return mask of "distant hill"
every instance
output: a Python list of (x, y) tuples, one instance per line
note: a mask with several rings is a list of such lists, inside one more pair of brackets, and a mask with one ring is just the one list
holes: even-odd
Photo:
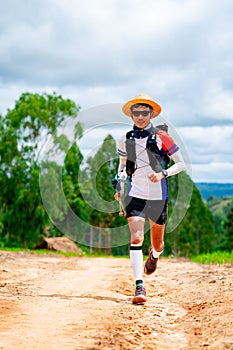
[(223, 197), (233, 196), (233, 183), (207, 183), (201, 182), (199, 183), (195, 183), (201, 193), (204, 200), (206, 200), (212, 195), (220, 198)]

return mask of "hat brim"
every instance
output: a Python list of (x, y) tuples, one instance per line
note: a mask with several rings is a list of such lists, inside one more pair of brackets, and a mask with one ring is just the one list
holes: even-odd
[(143, 99), (133, 99), (124, 104), (122, 108), (123, 113), (130, 117), (132, 116), (131, 108), (134, 104), (138, 104), (143, 103), (141, 104), (146, 104), (150, 105), (153, 109), (152, 115), (151, 118), (153, 118), (157, 117), (160, 113), (162, 109), (160, 105), (155, 102), (151, 100)]

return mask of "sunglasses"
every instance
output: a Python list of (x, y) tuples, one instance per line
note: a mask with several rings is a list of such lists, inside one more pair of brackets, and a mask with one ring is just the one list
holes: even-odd
[(141, 115), (144, 117), (148, 116), (151, 112), (152, 111), (144, 110), (142, 111), (132, 111), (133, 116), (137, 117)]

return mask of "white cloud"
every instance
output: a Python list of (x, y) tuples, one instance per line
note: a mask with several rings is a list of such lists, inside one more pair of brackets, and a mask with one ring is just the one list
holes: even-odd
[[(232, 122), (233, 124), (233, 115), (232, 111), (233, 107), (233, 90), (226, 91), (223, 86), (222, 86), (215, 81), (211, 81), (211, 85), (209, 82), (209, 87), (208, 94), (205, 95), (205, 103), (203, 107), (203, 112), (207, 115), (211, 115), (212, 118), (217, 120), (226, 119)], [(233, 60), (232, 62), (232, 74), (233, 72)]]
[(192, 164), (193, 180), (199, 182), (227, 182), (232, 183), (233, 179), (233, 125), (229, 126), (219, 125), (218, 126), (206, 127), (187, 127), (177, 128), (177, 131), (181, 136), (188, 151)]
[(192, 163), (197, 163), (204, 164), (202, 163), (220, 162), (224, 162), (233, 163), (233, 126), (228, 126), (220, 126), (204, 127), (187, 127), (177, 128), (178, 132), (181, 136), (184, 142), (188, 149)]
[(232, 183), (233, 168), (233, 164), (231, 163), (217, 162), (212, 162), (214, 163), (202, 164), (194, 164), (192, 167), (193, 175), (193, 179), (197, 182), (205, 182), (226, 183)]
[[(210, 166), (224, 159), (225, 151), (223, 146), (227, 142), (230, 146), (233, 120), (232, 108), (233, 104), (233, 32), (232, 28), (233, 18), (233, 2), (229, 0), (159, 0), (110, 0), (88, 0), (84, 2), (80, 0), (42, 0), (38, 2), (9, 0), (0, 4), (0, 11), (2, 15), (0, 21), (0, 113), (5, 113), (6, 109), (14, 107), (14, 103), (24, 91), (43, 93), (56, 91), (66, 97), (72, 98), (84, 110), (97, 105), (123, 102), (141, 92), (146, 92), (156, 99), (162, 106), (162, 116), (172, 123), (176, 128), (180, 129), (195, 166), (207, 162)], [(227, 172), (232, 175), (230, 167)]]

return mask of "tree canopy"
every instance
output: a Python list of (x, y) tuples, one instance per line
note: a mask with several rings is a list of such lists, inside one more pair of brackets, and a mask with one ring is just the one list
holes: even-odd
[(30, 247), (42, 237), (46, 226), (48, 225), (49, 219), (45, 211), (41, 200), (39, 188), (39, 158), (40, 152), (48, 136), (52, 135), (55, 143), (59, 143), (58, 133), (58, 128), (67, 116), (74, 117), (78, 114), (79, 107), (72, 101), (56, 94), (38, 94), (24, 93), (15, 104), (14, 109), (9, 109), (4, 117), (0, 115), (0, 128), (1, 132), (0, 147), (0, 157), (1, 161), (0, 178), (1, 224), (2, 229), (1, 240), (7, 245)]

